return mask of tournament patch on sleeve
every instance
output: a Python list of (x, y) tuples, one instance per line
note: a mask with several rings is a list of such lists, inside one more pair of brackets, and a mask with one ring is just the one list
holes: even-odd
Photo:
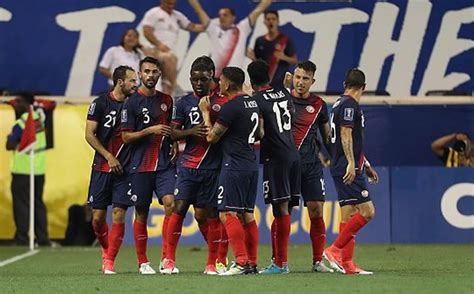
[(94, 115), (96, 107), (96, 102), (93, 102), (90, 106), (89, 108), (88, 115)]
[(127, 110), (125, 109), (123, 109), (121, 113), (121, 123), (126, 123), (128, 120)]
[(344, 111), (343, 119), (347, 121), (353, 121), (354, 113), (354, 108), (345, 108)]

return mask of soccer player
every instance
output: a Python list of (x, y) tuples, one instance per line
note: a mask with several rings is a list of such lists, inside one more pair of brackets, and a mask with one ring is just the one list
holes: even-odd
[[(245, 77), (244, 71), (236, 67), (227, 67), (223, 69), (219, 84), (221, 94), (229, 97), (229, 101), (222, 107), (216, 123), (212, 124), (210, 112), (212, 108), (209, 98), (201, 99), (199, 105), (206, 125), (210, 127), (210, 131), (206, 137), (207, 141), (214, 144), (221, 141), (223, 153), (222, 165), (219, 179), (217, 193), (219, 216), (224, 225), (236, 260), (229, 270), (220, 275), (235, 275), (257, 273), (256, 266), (257, 258), (258, 230), (253, 214), (256, 196), (258, 179), (258, 168), (255, 153), (253, 146), (257, 138), (263, 137), (259, 126), (259, 112), (258, 105), (253, 98), (242, 93), (242, 87)], [(239, 221), (238, 214), (240, 215), (244, 225)]]
[(95, 99), (90, 106), (88, 111), (85, 134), (85, 138), (89, 145), (95, 150), (88, 196), (88, 204), (93, 208), (93, 230), (102, 248), (103, 268), (104, 274), (115, 274), (113, 259), (108, 259), (108, 251), (112, 246), (115, 256), (121, 244), (109, 244), (108, 227), (106, 220), (108, 206), (113, 203), (112, 225), (111, 236), (118, 234), (123, 238), (125, 213), (127, 208), (130, 204), (126, 196), (128, 189), (128, 178), (125, 166), (129, 158), (129, 147), (125, 146), (120, 133), (118, 120), (125, 100), (137, 90), (137, 81), (136, 72), (130, 66), (118, 66), (113, 73), (113, 79), (114, 87), (112, 91)]
[[(164, 206), (165, 214), (169, 215), (173, 209), (174, 203), (173, 193), (175, 181), (175, 169), (172, 163), (171, 151), (175, 152), (175, 148), (171, 148), (171, 141), (169, 137), (171, 133), (170, 126), (173, 102), (170, 96), (155, 90), (155, 86), (159, 79), (161, 74), (159, 63), (155, 58), (147, 57), (140, 61), (140, 70), (139, 74), (141, 85), (138, 90), (125, 104), (121, 117), (121, 125), (122, 137), (125, 143), (132, 144), (132, 149), (130, 165), (130, 187), (128, 194), (135, 207), (134, 235), (137, 251), (139, 270), (141, 274), (152, 274), (156, 273), (150, 265), (146, 252), (148, 236), (147, 231), (147, 221), (150, 205), (152, 201), (153, 192), (155, 192), (159, 200)], [(166, 217), (163, 226), (163, 231), (167, 231)]]
[[(320, 144), (317, 136), (318, 128), (327, 150), (330, 152), (330, 128), (327, 107), (325, 101), (318, 96), (310, 93), (310, 87), (314, 84), (315, 80), (316, 65), (309, 60), (298, 63), (293, 76), (293, 89), (291, 93), (295, 110), (295, 114), (292, 124), (292, 129), (293, 137), (301, 158), (301, 193), (311, 221), (310, 230), (310, 236), (312, 244), (313, 260), (313, 271), (318, 272), (333, 272), (333, 270), (327, 267), (322, 260), (322, 254), (325, 246), (326, 232), (323, 216), (323, 206), (325, 199), (325, 186), (321, 162), (318, 156), (320, 149)], [(299, 199), (294, 199), (297, 200), (293, 203), (294, 207), (299, 205)]]
[(264, 23), (267, 28), (268, 32), (264, 35), (257, 38), (253, 49), (249, 48), (247, 50), (247, 56), (254, 61), (260, 59), (265, 61), (269, 66), (269, 76), (272, 86), (277, 86), (282, 84), (286, 73), (292, 63), (297, 65), (298, 61), (293, 44), (289, 36), (279, 31), (279, 15), (277, 11), (273, 10), (264, 11)]
[(365, 75), (360, 69), (350, 69), (346, 74), (344, 85), (344, 93), (333, 106), (331, 117), (331, 139), (332, 147), (331, 172), (337, 192), (342, 215), (339, 235), (332, 245), (324, 251), (324, 256), (336, 271), (347, 274), (372, 274), (372, 272), (365, 271), (353, 263), (352, 259), (355, 246), (355, 235), (374, 217), (375, 209), (367, 188), (365, 180), (362, 174), (365, 166), (365, 171), (370, 183), (378, 183), (378, 175), (368, 162), (364, 154), (364, 116), (359, 104), (365, 87)]
[(211, 87), (213, 83), (213, 66), (199, 57), (193, 62), (190, 72), (190, 81), (194, 92), (181, 98), (177, 101), (172, 122), (172, 140), (186, 139), (185, 149), (179, 159), (178, 176), (175, 189), (175, 207), (169, 223), (167, 251), (164, 267), (161, 273), (170, 275), (175, 265), (176, 251), (181, 233), (183, 222), (190, 205), (194, 206), (196, 220), (203, 235), (208, 245), (208, 258), (204, 273), (208, 275), (217, 275), (216, 262), (220, 236), (220, 223), (217, 211), (217, 183), (221, 161), (221, 155), (220, 146), (208, 143), (205, 138), (209, 129), (203, 124), (203, 117), (198, 105), (201, 98), (210, 96), (211, 105), (211, 119), (214, 123), (223, 105), (228, 98), (211, 93)]
[(252, 31), (258, 16), (269, 7), (273, 0), (262, 0), (249, 15), (237, 24), (235, 24), (236, 18), (235, 11), (229, 7), (222, 7), (219, 11), (219, 17), (211, 20), (200, 4), (198, 0), (189, 0), (190, 5), (192, 6), (199, 18), (202, 25), (206, 28), (205, 30), (210, 40), (211, 45), (211, 56), (215, 63), (216, 69), (215, 74), (216, 78), (220, 76), (223, 68), (229, 66), (233, 66), (242, 67), (245, 59), (246, 46), (247, 40)]
[(281, 86), (273, 88), (269, 85), (268, 64), (261, 60), (250, 63), (247, 69), (252, 87), (255, 91), (254, 97), (258, 104), (263, 120), (264, 133), (265, 135), (261, 141), (260, 161), (263, 165), (263, 190), (265, 203), (272, 205), (273, 214), (275, 218), (272, 225), (272, 239), (275, 238), (274, 250), (275, 262), (260, 272), (264, 274), (276, 274), (289, 272), (287, 256), (288, 252), (288, 244), (290, 233), (291, 218), (289, 212), (289, 202), (291, 198), (300, 196), (301, 175), (300, 166), (300, 157), (294, 141), (291, 129), (293, 106), (290, 93)]

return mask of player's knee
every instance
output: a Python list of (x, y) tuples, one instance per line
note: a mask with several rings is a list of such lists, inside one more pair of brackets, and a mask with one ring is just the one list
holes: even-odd
[(174, 208), (173, 209), (173, 213), (177, 214), (184, 217), (186, 214), (188, 210), (189, 206), (190, 205), (183, 201), (178, 200), (180, 201), (175, 201), (174, 205), (173, 203)]
[(195, 216), (195, 220), (199, 223), (197, 224), (205, 224), (207, 220), (207, 217), (205, 213), (197, 213), (196, 211), (194, 218)]
[(360, 211), (360, 214), (368, 221), (369, 221), (374, 218), (375, 214), (375, 208), (372, 206), (370, 206)]
[(316, 218), (323, 217), (323, 205), (324, 203), (320, 201), (308, 201), (307, 204), (308, 213), (310, 218)]
[(125, 222), (126, 212), (124, 209), (120, 208), (114, 208), (112, 212), (112, 219), (113, 223), (123, 223)]

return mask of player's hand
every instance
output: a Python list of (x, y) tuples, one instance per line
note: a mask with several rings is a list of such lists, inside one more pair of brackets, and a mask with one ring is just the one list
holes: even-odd
[(275, 57), (280, 60), (281, 58), (282, 60), (285, 56), (284, 52), (280, 50), (276, 50), (274, 53), (274, 57)]
[(355, 166), (354, 163), (349, 163), (346, 168), (346, 172), (344, 176), (343, 175), (343, 180), (344, 184), (349, 185), (354, 181), (356, 174), (355, 170)]
[(171, 159), (171, 163), (174, 164), (175, 164), (178, 158), (179, 154), (179, 146), (178, 142), (173, 142), (173, 145), (172, 143), (170, 151)]
[(207, 135), (209, 131), (209, 127), (204, 124), (204, 122), (201, 123), (195, 126), (191, 129), (191, 134), (194, 136), (203, 137), (207, 136)]
[(171, 134), (171, 127), (167, 125), (159, 124), (157, 125), (155, 125), (148, 128), (150, 133), (159, 135), (168, 136)]
[(290, 72), (286, 72), (285, 75), (283, 82), (284, 87), (287, 88), (291, 88), (292, 84), (293, 76)]
[(205, 96), (201, 98), (198, 105), (199, 107), (199, 108), (204, 115), (205, 112), (209, 112), (210, 108), (210, 98), (209, 96)]
[(366, 167), (365, 172), (368, 178), (368, 180), (369, 184), (373, 184), (374, 185), (378, 183), (379, 182), (379, 178), (377, 172), (370, 166), (368, 167)]
[(246, 56), (253, 61), (255, 61), (257, 59), (255, 55), (254, 50), (250, 48), (247, 48), (246, 51)]
[(112, 172), (112, 173), (120, 175), (123, 174), (123, 169), (119, 161), (114, 156), (110, 156), (107, 160), (109, 166)]
[(242, 91), (245, 93), (250, 96), (254, 95), (253, 94), (253, 89), (250, 83), (246, 82), (243, 84)]

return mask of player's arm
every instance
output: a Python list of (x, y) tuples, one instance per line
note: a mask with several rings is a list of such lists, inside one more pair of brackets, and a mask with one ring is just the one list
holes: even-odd
[(319, 125), (319, 129), (321, 136), (323, 140), (323, 143), (325, 147), (329, 154), (332, 154), (331, 134), (331, 129), (328, 121)]
[(189, 129), (183, 129), (179, 126), (176, 124), (171, 124), (171, 138), (174, 142), (179, 140), (184, 139), (190, 136), (194, 136), (203, 137), (207, 135), (209, 130), (209, 129), (208, 125), (207, 127), (204, 122), (203, 122)]
[(111, 169), (113, 173), (122, 174), (123, 170), (121, 165), (118, 159), (105, 148), (96, 136), (97, 126), (98, 128), (98, 122), (93, 120), (87, 120), (86, 122), (85, 139), (90, 146), (107, 160), (108, 164)]
[(209, 132), (206, 137), (206, 140), (210, 143), (214, 143), (218, 142), (225, 133), (227, 131), (227, 127), (226, 127), (218, 122), (214, 124)]
[(250, 22), (250, 26), (251, 24), (252, 28), (255, 24), (257, 19), (260, 15), (262, 13), (269, 7), (272, 2), (272, 0), (261, 0), (261, 1), (249, 15), (248, 17)]
[(156, 49), (157, 49), (162, 52), (167, 52), (171, 49), (163, 43), (159, 40), (158, 40), (154, 34), (154, 29), (153, 27), (148, 25), (144, 25), (143, 28), (144, 35), (148, 41), (156, 47)]
[(197, 0), (189, 0), (189, 3), (196, 13), (197, 14), (200, 21), (200, 24), (195, 24), (193, 23), (189, 24), (187, 30), (195, 32), (204, 32), (208, 25), (209, 25), (210, 19), (208, 15), (202, 7), (199, 1)]
[(264, 120), (261, 116), (259, 119), (259, 121), (256, 134), (256, 140), (261, 140), (264, 136), (265, 132), (264, 131)]
[(432, 150), (435, 155), (439, 157), (442, 157), (444, 153), (445, 146), (450, 143), (454, 141), (458, 136), (458, 134), (457, 133), (453, 133), (439, 138), (436, 140), (432, 142), (431, 147)]
[(352, 132), (352, 128), (351, 127), (347, 127), (341, 126), (341, 142), (344, 153), (346, 158), (348, 162), (345, 175), (344, 174), (343, 180), (346, 185), (351, 184), (353, 180), (354, 180), (356, 175), (355, 168), (355, 162), (353, 148)]
[(150, 135), (154, 134), (158, 135), (167, 136), (171, 135), (171, 130), (170, 126), (162, 124), (158, 124), (158, 125), (151, 126), (140, 131), (136, 131), (124, 130), (121, 132), (123, 141), (128, 144), (131, 143), (138, 141)]
[(369, 179), (369, 183), (372, 184), (377, 184), (379, 181), (379, 177), (377, 173), (373, 168), (367, 158), (364, 158), (364, 162), (365, 172), (366, 174)]

